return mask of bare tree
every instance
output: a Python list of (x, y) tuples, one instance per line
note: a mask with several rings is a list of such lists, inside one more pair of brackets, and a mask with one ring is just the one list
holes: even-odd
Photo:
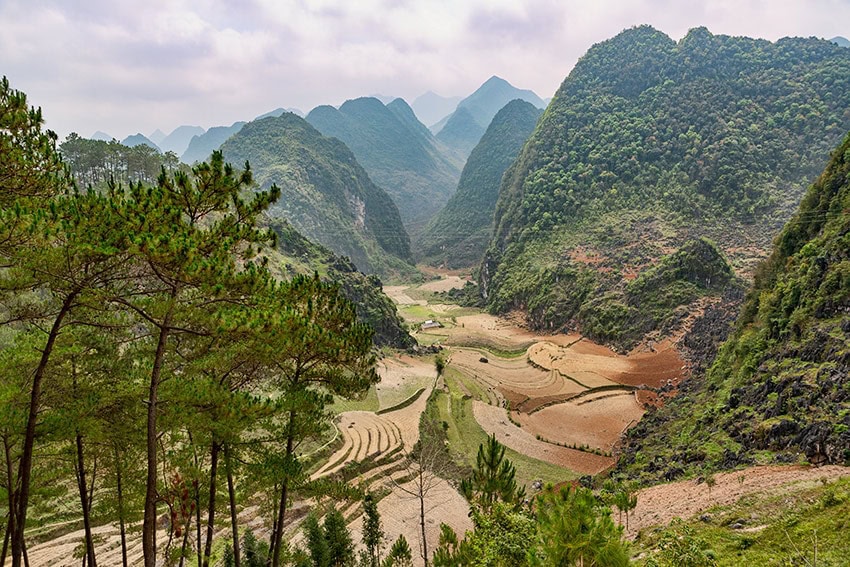
[(419, 503), (420, 525), (420, 552), (426, 567), (430, 565), (427, 542), (426, 529), (426, 513), (436, 506), (432, 506), (426, 510), (426, 502), (430, 492), (445, 481), (444, 477), (450, 466), (451, 462), (444, 441), (444, 435), (438, 423), (431, 418), (427, 414), (423, 414), (420, 423), (420, 439), (410, 452), (406, 455), (404, 463), (406, 473), (398, 480), (390, 476), (392, 483), (401, 491), (417, 499)]

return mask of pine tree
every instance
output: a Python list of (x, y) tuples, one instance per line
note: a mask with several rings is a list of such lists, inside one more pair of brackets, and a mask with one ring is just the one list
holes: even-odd
[(330, 564), (330, 550), (323, 530), (315, 514), (311, 512), (304, 521), (303, 528), (305, 536), (307, 548), (314, 567), (328, 567)]
[(479, 446), (476, 462), (476, 467), (471, 477), (463, 480), (461, 484), (461, 492), (470, 503), (479, 507), (483, 513), (488, 514), (494, 502), (500, 501), (511, 504), (521, 505), (525, 497), (525, 489), (517, 486), (515, 478), (515, 468), (511, 461), (504, 458), (506, 448), (496, 440), (495, 435), (491, 435), (486, 443)]
[(371, 493), (367, 493), (364, 497), (363, 506), (364, 513), (363, 524), (363, 545), (365, 546), (368, 559), (368, 565), (371, 567), (379, 567), (381, 560), (381, 546), (384, 535), (378, 510), (376, 501)]
[(324, 536), (328, 551), (328, 563), (329, 567), (351, 567), (354, 563), (354, 545), (343, 515), (337, 510), (333, 508), (326, 514), (323, 526)]
[(382, 566), (383, 567), (412, 567), (412, 551), (406, 539), (402, 534), (398, 537), (391, 547), (388, 555)]

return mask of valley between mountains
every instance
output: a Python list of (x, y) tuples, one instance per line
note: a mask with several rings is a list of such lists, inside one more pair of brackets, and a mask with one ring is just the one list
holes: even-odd
[(445, 99), (431, 92), (414, 102), (366, 96), (303, 113), (280, 109), (226, 126), (108, 139), (70, 135), (60, 143), (22, 93), (3, 79), (0, 130), (0, 324), (3, 552), (0, 566), (143, 565), (377, 567), (477, 565), (846, 565), (850, 552), (850, 126), (850, 50), (834, 41), (790, 37), (773, 42), (692, 29), (678, 42), (650, 26), (636, 26), (589, 48), (549, 101), (494, 76), (465, 98)]

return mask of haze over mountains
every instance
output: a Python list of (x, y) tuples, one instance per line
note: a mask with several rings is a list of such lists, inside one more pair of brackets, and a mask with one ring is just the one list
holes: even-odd
[(338, 110), (330, 106), (320, 106), (310, 112), (306, 119), (323, 134), (337, 138), (348, 146), (375, 182), (389, 193), (397, 205), (406, 227), (411, 234), (416, 234), (435, 213), (444, 205), (455, 188), (460, 172), (461, 164), (449, 156), (425, 127), (418, 122), (409, 106), (399, 98), (386, 106), (375, 98), (361, 98), (344, 102)]
[(519, 89), (499, 77), (493, 76), (474, 92), (458, 103), (456, 110), (432, 127), (438, 140), (458, 151), (465, 159), (478, 142), (497, 112), (510, 101), (516, 99), (524, 100), (541, 109), (545, 108), (545, 103), (532, 91)]
[(532, 132), (542, 111), (530, 103), (520, 99), (515, 99), (507, 104), (495, 116), (484, 134), (469, 156), (455, 192), (446, 205), (429, 223), (425, 230), (418, 248), (418, 254), (429, 263), (454, 268), (462, 268), (474, 264), (484, 255), (493, 226), (493, 218), (502, 177), (508, 167), (512, 164), (523, 145)]

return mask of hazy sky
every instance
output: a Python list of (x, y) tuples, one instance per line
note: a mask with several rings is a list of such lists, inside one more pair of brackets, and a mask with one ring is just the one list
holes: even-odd
[(349, 98), (377, 93), (404, 97), (408, 102), (429, 89), (445, 96), (469, 94), (491, 75), (499, 75), (518, 87), (532, 89), (544, 98), (551, 96), (579, 58), (590, 46), (634, 25), (648, 23), (678, 40), (692, 27), (706, 25), (712, 32), (775, 39), (786, 36), (850, 37), (850, 0), (711, 0), (700, 2), (681, 0), (363, 0), (0, 0), (0, 72), (44, 110), (48, 125), (63, 137), (73, 130), (87, 137), (99, 129), (119, 138), (138, 131), (147, 134), (160, 127), (166, 134), (181, 123), (208, 127), (250, 118), (277, 107), (295, 107), (307, 111), (319, 104), (339, 104)]

